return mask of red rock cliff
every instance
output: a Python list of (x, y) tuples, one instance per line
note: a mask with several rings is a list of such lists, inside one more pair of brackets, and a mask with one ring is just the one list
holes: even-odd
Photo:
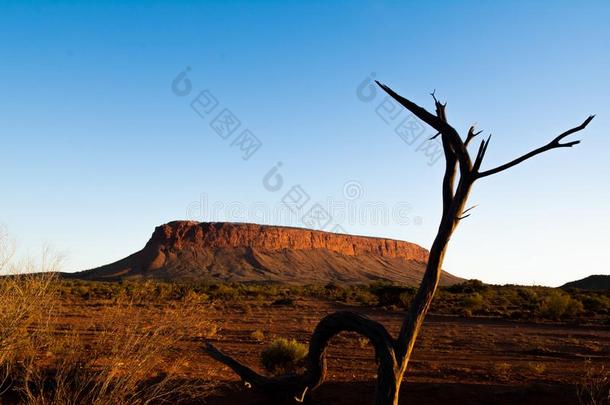
[(256, 249), (260, 251), (279, 251), (283, 249), (302, 250), (312, 250), (323, 249), (349, 256), (372, 255), (393, 258), (401, 258), (426, 263), (428, 256), (428, 250), (409, 242), (388, 239), (347, 235), (297, 228), (235, 223), (202, 223), (191, 221), (175, 221), (157, 227), (145, 249), (154, 255), (153, 251), (162, 252), (166, 255), (179, 251), (190, 250), (195, 251), (202, 248), (235, 248), (246, 247)]

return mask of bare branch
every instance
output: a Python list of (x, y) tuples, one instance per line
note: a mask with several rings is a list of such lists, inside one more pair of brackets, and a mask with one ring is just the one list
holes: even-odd
[(436, 114), (437, 116), (443, 123), (448, 124), (445, 111), (446, 103), (444, 104), (440, 103), (436, 97), (435, 94), (435, 89), (430, 95), (432, 96), (435, 104)]
[[(482, 178), (503, 171), (516, 165), (532, 157), (549, 150), (564, 147), (571, 147), (581, 142), (579, 140), (563, 143), (559, 142), (569, 135), (582, 130), (588, 125), (595, 116), (596, 115), (591, 115), (580, 125), (566, 131), (559, 135), (547, 144), (507, 163), (492, 169), (478, 173), (476, 173), (476, 178)], [(478, 166), (475, 170), (478, 171)]]
[(261, 375), (238, 361), (222, 352), (209, 342), (204, 347), (205, 351), (209, 356), (231, 368), (244, 382), (258, 387), (262, 387), (270, 383), (270, 379)]
[(331, 338), (344, 331), (355, 332), (368, 338), (374, 347), (377, 360), (379, 362), (378, 379), (383, 386), (387, 386), (395, 377), (392, 372), (398, 366), (394, 351), (394, 341), (383, 325), (363, 315), (348, 311), (339, 311), (324, 317), (317, 325), (311, 337), (309, 348), (307, 369), (305, 374), (268, 377), (262, 375), (214, 347), (211, 343), (207, 343), (204, 349), (211, 357), (231, 368), (244, 382), (271, 394), (283, 394), (287, 397), (293, 396), (298, 402), (303, 402), (308, 391), (314, 390), (325, 380), (327, 371), (326, 350)]
[(462, 210), (462, 215), (463, 215), (477, 207), (477, 205), (474, 205), (472, 206), (467, 209), (463, 211)]
[(456, 130), (445, 121), (445, 108), (446, 104), (441, 104), (436, 98), (433, 92), (432, 96), (435, 100), (435, 105), (437, 112), (436, 116), (409, 100), (399, 95), (386, 85), (376, 81), (377, 84), (389, 95), (420, 119), (442, 134), (446, 136), (448, 141), (460, 164), (460, 170), (462, 175), (468, 173), (472, 167), (471, 159), (463, 142)]
[(444, 126), (441, 120), (437, 117), (418, 105), (403, 97), (394, 92), (392, 89), (378, 81), (375, 82), (388, 94), (393, 98), (423, 121), (435, 129), (439, 132), (443, 132)]
[[(454, 187), (457, 161), (458, 161), (457, 155), (451, 144), (449, 137), (438, 132), (431, 140), (436, 138), (437, 136), (442, 135), (442, 142), (446, 163), (445, 172), (442, 185), (443, 205), (443, 216), (447, 214), (454, 197)], [(441, 104), (435, 96), (435, 89), (431, 94), (435, 103), (436, 113), (437, 117), (444, 123), (447, 124), (447, 119), (445, 110), (446, 104)]]
[(324, 380), (326, 375), (326, 349), (331, 338), (341, 332), (346, 331), (355, 332), (368, 338), (374, 346), (376, 357), (379, 362), (378, 378), (386, 381), (392, 378), (391, 371), (396, 367), (396, 360), (394, 352), (394, 341), (383, 325), (363, 315), (348, 311), (339, 311), (327, 316), (320, 321), (312, 335), (309, 347), (307, 378), (307, 386), (312, 390), (319, 386)]
[(478, 171), (482, 162), (490, 142), (491, 137), (491, 133), (487, 139), (488, 140), (482, 140), (479, 149), (476, 156), (472, 171), (476, 174)]
[(474, 125), (469, 128), (469, 130), (466, 139), (464, 143), (465, 146), (469, 146), (468, 145), (473, 138), (477, 136), (483, 132), (482, 130), (475, 132), (474, 129), (475, 129)]

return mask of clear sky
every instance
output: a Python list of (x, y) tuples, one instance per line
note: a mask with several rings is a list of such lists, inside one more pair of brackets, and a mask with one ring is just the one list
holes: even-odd
[[(399, 114), (366, 84), (371, 74), (405, 96), (432, 109), (431, 90), (447, 103), (448, 120), (462, 133), (473, 123), (493, 136), (484, 167), (496, 166), (540, 145), (594, 113), (598, 117), (574, 139), (584, 139), (576, 148), (551, 151), (514, 169), (476, 183), (470, 202), (479, 205), (458, 229), (451, 242), (444, 267), (455, 274), (488, 282), (556, 285), (591, 274), (610, 274), (610, 157), (610, 2), (465, 2), (297, 2), (287, 1), (221, 2), (67, 2), (5, 1), (0, 4), (0, 220), (16, 238), (23, 254), (35, 254), (44, 242), (67, 254), (66, 271), (82, 270), (115, 261), (141, 248), (157, 225), (176, 219), (229, 220), (308, 226), (301, 216), (289, 218), (282, 214), (282, 199), (310, 195), (301, 215), (320, 202), (333, 219), (327, 229), (339, 224), (345, 232), (402, 239), (429, 246), (435, 234), (441, 208), (440, 187), (443, 165), (421, 141), (434, 133), (428, 127), (422, 135), (404, 111)], [(413, 125), (406, 140), (397, 135), (396, 127), (405, 119)], [(228, 110), (239, 125), (221, 126)], [(188, 67), (187, 82), (174, 79)], [(279, 161), (282, 165), (276, 173), (268, 173)]]

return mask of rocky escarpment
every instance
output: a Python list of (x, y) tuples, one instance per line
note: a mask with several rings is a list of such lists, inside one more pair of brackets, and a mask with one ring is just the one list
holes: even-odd
[(387, 239), (347, 235), (306, 229), (252, 224), (217, 223), (202, 223), (186, 221), (176, 221), (157, 227), (145, 249), (160, 253), (157, 264), (163, 261), (162, 255), (185, 250), (195, 250), (206, 247), (213, 248), (250, 248), (265, 251), (279, 251), (283, 249), (302, 250), (312, 250), (323, 249), (349, 256), (366, 255), (374, 255), (395, 258), (399, 257), (426, 263), (429, 251), (413, 243)]
[[(75, 277), (87, 279), (156, 278), (161, 279), (199, 281), (207, 280), (256, 282), (313, 283), (336, 281), (357, 283), (384, 280), (413, 284), (420, 281), (429, 251), (413, 243), (388, 239), (339, 234), (296, 228), (250, 224), (222, 223), (202, 223), (190, 221), (174, 221), (156, 228), (151, 238), (142, 250), (122, 260), (96, 269), (75, 273)], [(441, 284), (450, 284), (462, 280), (445, 273), (441, 279)]]

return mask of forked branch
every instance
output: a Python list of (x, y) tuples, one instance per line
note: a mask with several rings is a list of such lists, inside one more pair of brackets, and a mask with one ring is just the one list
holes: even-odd
[(474, 125), (470, 127), (465, 141), (464, 144), (467, 147), (472, 140), (473, 139), (484, 131), (480, 130), (475, 132), (475, 128)]
[(460, 170), (463, 175), (470, 171), (472, 166), (471, 160), (464, 143), (455, 129), (446, 121), (445, 110), (446, 104), (441, 104), (436, 98), (433, 93), (437, 115), (435, 115), (411, 101), (399, 95), (386, 85), (376, 81), (377, 84), (389, 95), (420, 119), (432, 127), (438, 132), (445, 136), (457, 158), (460, 164)]
[(564, 147), (571, 147), (581, 142), (577, 140), (564, 143), (560, 143), (565, 137), (582, 130), (591, 122), (595, 115), (590, 115), (583, 123), (562, 133), (547, 144), (521, 156), (507, 163), (492, 169), (475, 174), (477, 178), (482, 178), (503, 171), (516, 165), (532, 157), (544, 152), (554, 149)]

